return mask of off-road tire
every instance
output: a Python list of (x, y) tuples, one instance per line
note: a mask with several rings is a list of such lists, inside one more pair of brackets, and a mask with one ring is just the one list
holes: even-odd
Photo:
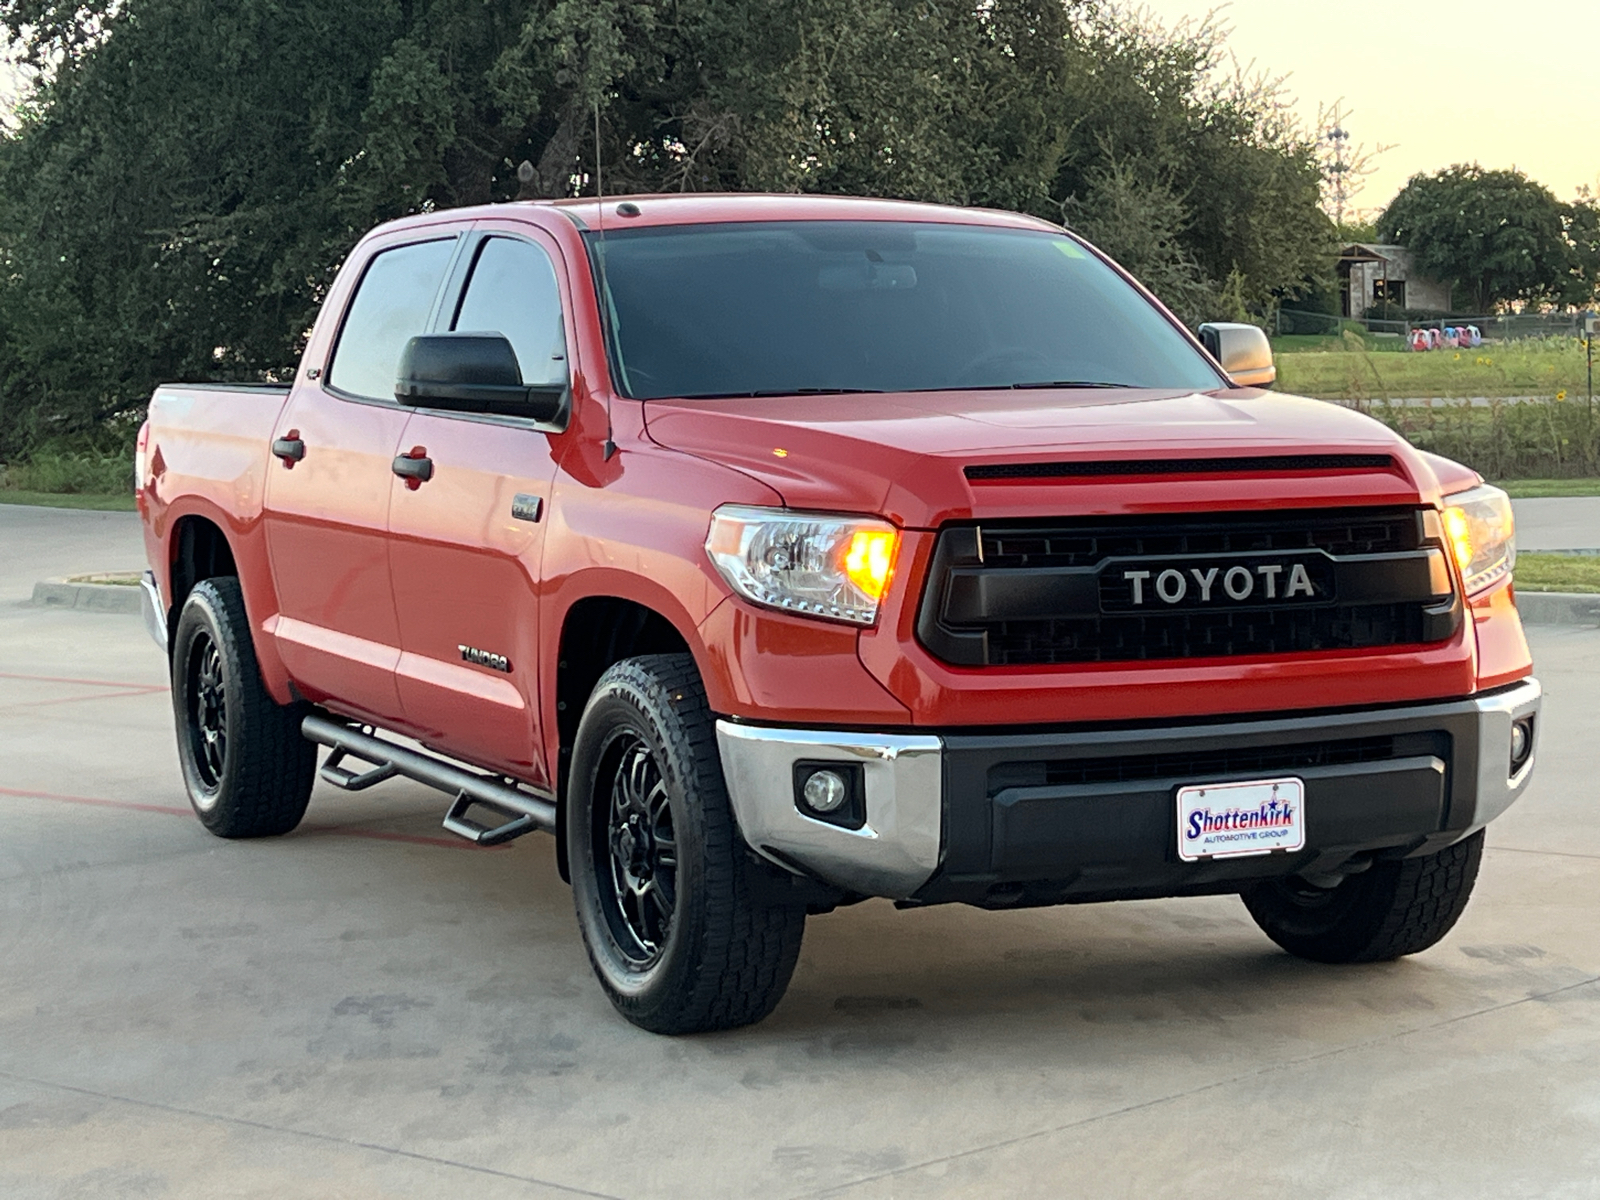
[(1262, 881), (1241, 895), (1253, 919), (1272, 940), (1295, 956), (1323, 963), (1383, 962), (1423, 951), (1439, 942), (1457, 922), (1469, 900), (1481, 862), (1484, 835), (1483, 830), (1430, 856), (1375, 863), (1365, 872), (1347, 878), (1335, 888), (1321, 889), (1293, 879)]
[[(800, 949), (806, 913), (802, 907), (764, 905), (752, 895), (746, 854), (733, 817), (705, 693), (690, 655), (647, 655), (618, 663), (604, 673), (589, 698), (576, 736), (567, 797), (566, 839), (578, 920), (595, 974), (612, 1004), (630, 1022), (652, 1032), (677, 1035), (732, 1028), (760, 1021), (773, 1010), (787, 989)], [(656, 815), (641, 818), (643, 833), (620, 814), (647, 810)], [(657, 890), (656, 902), (627, 891), (629, 884)], [(650, 799), (640, 807), (629, 798), (642, 794)], [(656, 925), (639, 933), (655, 913)]]
[(277, 836), (295, 829), (304, 815), (315, 778), (316, 747), (300, 734), (304, 705), (279, 706), (263, 687), (239, 582), (234, 577), (217, 577), (197, 583), (186, 599), (175, 630), (171, 660), (172, 693), (181, 766), (190, 801), (201, 822), (215, 835), (229, 839)]

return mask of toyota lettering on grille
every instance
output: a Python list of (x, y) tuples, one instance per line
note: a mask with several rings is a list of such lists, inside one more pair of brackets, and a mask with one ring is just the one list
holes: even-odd
[(1100, 601), (1103, 611), (1127, 611), (1178, 608), (1239, 607), (1268, 607), (1331, 602), (1334, 598), (1333, 563), (1322, 555), (1299, 558), (1237, 558), (1225, 560), (1115, 561), (1105, 564), (1100, 571)]

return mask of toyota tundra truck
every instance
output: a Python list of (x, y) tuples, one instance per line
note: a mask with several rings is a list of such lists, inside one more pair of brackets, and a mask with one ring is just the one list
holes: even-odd
[(1478, 871), (1486, 827), (1524, 791), (1533, 771), (1541, 694), (1513, 598), (1513, 518), (1507, 497), (1466, 467), (1418, 451), (1374, 420), (1334, 405), (1275, 393), (1269, 344), (1251, 325), (1185, 326), (1105, 255), (1069, 231), (1026, 215), (865, 199), (740, 195), (585, 199), (432, 212), (381, 226), (358, 243), (331, 286), (292, 380), (275, 386), (175, 384), (156, 390), (135, 453), (149, 630), (168, 655), (183, 783), (202, 824), (224, 839), (284, 835), (300, 823), (316, 778), (355, 792), (399, 775), (441, 790), (445, 829), (485, 846), (548, 830), (601, 988), (626, 1020), (668, 1035), (740, 1026), (768, 1015), (789, 984), (807, 916), (877, 896), (907, 907), (958, 902), (990, 909), (1234, 893), (1267, 936), (1292, 955), (1329, 964), (1388, 960), (1433, 946), (1462, 914)]

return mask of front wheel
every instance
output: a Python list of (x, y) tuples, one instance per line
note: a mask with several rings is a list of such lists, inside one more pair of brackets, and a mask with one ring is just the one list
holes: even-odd
[(705, 693), (689, 655), (654, 655), (619, 662), (603, 675), (589, 699), (576, 738), (569, 787), (566, 836), (578, 920), (595, 973), (612, 1004), (631, 1022), (655, 1033), (682, 1034), (737, 1027), (758, 1021), (772, 1011), (784, 994), (799, 954), (805, 917), (803, 908), (762, 904), (751, 894), (742, 844), (731, 812)]
[(1441, 940), (1457, 922), (1470, 897), (1482, 858), (1483, 830), (1432, 855), (1374, 864), (1363, 873), (1348, 877), (1334, 888), (1320, 888), (1294, 877), (1261, 881), (1241, 894), (1246, 907), (1261, 929), (1282, 948), (1300, 957), (1324, 963), (1382, 962), (1423, 951)]

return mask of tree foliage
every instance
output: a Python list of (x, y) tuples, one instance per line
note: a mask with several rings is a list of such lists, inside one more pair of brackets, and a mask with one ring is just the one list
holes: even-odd
[(166, 378), (258, 378), (289, 369), (339, 259), (371, 224), (409, 212), (588, 191), (598, 164), (609, 192), (740, 190), (847, 192), (1016, 209), (1077, 225), (1152, 284), (1187, 320), (1271, 304), (1321, 273), (1333, 234), (1319, 208), (1315, 157), (1270, 88), (1222, 69), (1222, 38), (1210, 25), (1165, 30), (1094, 0), (261, 0), (0, 0), (0, 26), (40, 81), (0, 143), (0, 457), (32, 442), (94, 428)]
[(1517, 170), (1486, 170), (1479, 166), (1456, 165), (1429, 175), (1415, 175), (1381, 215), (1378, 236), (1411, 249), (1419, 266), (1440, 279), (1454, 281), (1464, 292), (1473, 312), (1489, 312), (1499, 305), (1519, 301), (1532, 303), (1581, 304), (1593, 302), (1600, 277), (1600, 218), (1593, 200), (1583, 195), (1573, 204), (1563, 204), (1547, 189)]

